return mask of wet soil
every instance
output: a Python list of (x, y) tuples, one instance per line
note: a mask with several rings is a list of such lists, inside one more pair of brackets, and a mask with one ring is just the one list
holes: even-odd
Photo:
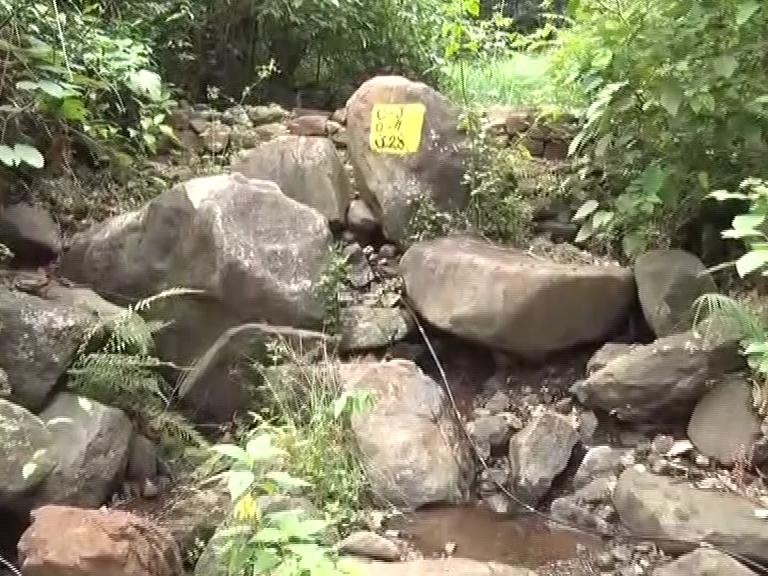
[(447, 543), (456, 544), (452, 555), (487, 562), (494, 562), (536, 569), (558, 566), (563, 562), (573, 561), (582, 564), (606, 548), (599, 538), (587, 534), (548, 524), (538, 517), (531, 515), (515, 516), (501, 515), (481, 506), (459, 506), (455, 507), (430, 507), (390, 520), (388, 528), (398, 530), (420, 552), (426, 557), (445, 556)]

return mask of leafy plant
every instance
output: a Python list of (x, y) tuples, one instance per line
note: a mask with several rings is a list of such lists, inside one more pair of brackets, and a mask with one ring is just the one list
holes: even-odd
[(331, 576), (354, 573), (354, 566), (338, 560), (334, 552), (321, 542), (320, 533), (330, 525), (326, 520), (306, 518), (306, 511), (293, 509), (265, 512), (260, 508), (261, 496), (287, 496), (312, 487), (310, 483), (286, 471), (284, 462), (292, 456), (281, 445), (292, 444), (295, 431), (261, 423), (248, 434), (242, 447), (235, 444), (219, 444), (211, 448), (230, 462), (229, 469), (224, 473), (233, 505), (233, 525), (216, 535), (224, 542), (219, 551), (227, 565), (227, 575), (264, 574), (291, 576)]
[[(753, 404), (762, 416), (768, 416), (768, 326), (764, 312), (731, 297), (719, 294), (709, 294), (701, 297), (696, 304), (696, 325), (705, 316), (723, 320), (742, 337), (741, 349), (754, 375)], [(740, 278), (745, 279), (756, 273), (768, 277), (768, 238), (765, 231), (768, 224), (768, 181), (751, 178), (744, 181), (736, 193), (718, 189), (709, 195), (719, 201), (735, 200), (747, 203), (747, 212), (734, 216), (731, 228), (722, 232), (723, 238), (738, 239), (744, 243), (747, 250), (741, 257), (726, 265), (733, 265)]]
[(312, 501), (344, 527), (354, 523), (367, 486), (364, 472), (354, 441), (350, 436), (350, 418), (369, 409), (372, 403), (372, 396), (366, 391), (351, 392), (343, 390), (340, 382), (338, 361), (326, 352), (318, 361), (295, 351), (284, 342), (277, 341), (274, 346), (271, 363), (258, 364), (257, 368), (262, 376), (264, 410), (260, 428), (272, 431), (277, 427), (280, 431), (277, 443), (285, 452), (284, 467), (292, 474), (312, 483), (307, 492)]
[(679, 243), (684, 226), (697, 215), (702, 200), (713, 188), (734, 188), (746, 175), (765, 175), (764, 155), (768, 125), (767, 71), (764, 65), (768, 50), (761, 37), (768, 21), (768, 9), (756, 0), (581, 0), (569, 4), (570, 27), (558, 33), (553, 60), (562, 86), (582, 85), (591, 101), (582, 131), (572, 143), (571, 154), (587, 159), (592, 168), (598, 167), (602, 173), (594, 200), (579, 211), (580, 241), (599, 236), (619, 239), (624, 254), (631, 258), (646, 248)]
[(86, 334), (78, 350), (72, 366), (68, 371), (68, 387), (79, 394), (122, 409), (152, 432), (172, 444), (206, 446), (205, 440), (181, 415), (170, 410), (171, 404), (168, 388), (160, 372), (163, 367), (176, 367), (155, 357), (153, 335), (166, 325), (157, 321), (147, 321), (140, 315), (155, 303), (166, 298), (198, 292), (186, 289), (170, 289), (142, 300), (119, 313), (101, 318)]
[(351, 296), (348, 281), (351, 268), (348, 255), (344, 253), (342, 245), (332, 245), (325, 256), (322, 274), (316, 286), (316, 292), (323, 303), (323, 329), (330, 334), (336, 334), (340, 327), (341, 310), (351, 301)]

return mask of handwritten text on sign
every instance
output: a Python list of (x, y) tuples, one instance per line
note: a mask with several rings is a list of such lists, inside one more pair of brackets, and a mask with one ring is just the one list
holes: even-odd
[(402, 155), (416, 153), (419, 148), (426, 109), (425, 105), (417, 103), (409, 104), (374, 104), (372, 112), (370, 138), (370, 145), (373, 151), (380, 153)]

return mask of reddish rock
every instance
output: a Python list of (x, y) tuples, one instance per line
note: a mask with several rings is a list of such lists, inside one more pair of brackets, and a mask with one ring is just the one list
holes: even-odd
[(44, 506), (32, 512), (32, 524), (22, 536), (18, 546), (20, 566), (24, 576), (184, 576), (182, 560), (177, 546), (168, 532), (145, 519), (126, 512), (114, 510), (91, 510), (60, 506)]

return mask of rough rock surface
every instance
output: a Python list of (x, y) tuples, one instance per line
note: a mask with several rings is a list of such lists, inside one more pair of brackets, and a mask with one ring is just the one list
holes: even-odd
[(720, 377), (724, 372), (738, 368), (742, 361), (738, 353), (738, 340), (722, 331), (704, 329), (700, 331), (691, 331), (662, 338), (649, 345), (639, 346), (609, 362), (606, 366), (573, 386), (571, 390), (583, 405), (592, 409), (597, 408), (614, 414), (621, 420), (639, 422), (662, 420), (670, 421), (680, 417), (689, 418), (695, 404), (707, 391), (707, 384), (711, 379)]
[(758, 576), (754, 572), (733, 558), (716, 550), (702, 548), (685, 555), (670, 563), (656, 569), (651, 576)]
[(607, 445), (601, 445), (589, 449), (585, 455), (573, 479), (573, 484), (575, 488), (580, 488), (588, 484), (593, 480), (598, 477), (610, 475), (618, 471), (621, 465), (631, 454), (631, 450), (611, 447)]
[(61, 230), (48, 211), (41, 207), (23, 203), (17, 203), (4, 208), (0, 213), (0, 243), (5, 244), (14, 254), (18, 261), (28, 264), (42, 265), (47, 263), (58, 255), (62, 248)]
[(761, 421), (752, 405), (751, 384), (740, 374), (728, 375), (701, 399), (694, 410), (687, 428), (688, 436), (696, 449), (706, 456), (711, 457), (726, 465), (732, 464), (741, 453), (742, 458), (748, 453), (754, 441), (759, 437)]
[(567, 466), (572, 450), (579, 438), (579, 434), (572, 422), (566, 417), (551, 411), (544, 411), (536, 415), (526, 427), (512, 437), (509, 444), (510, 486), (515, 496), (534, 507), (548, 491), (553, 481)]
[(447, 558), (445, 559), (428, 559), (397, 563), (386, 563), (376, 562), (360, 566), (363, 576), (536, 576), (536, 572), (525, 568), (516, 567), (490, 562), (483, 562), (462, 558)]
[[(622, 523), (635, 536), (666, 538), (694, 542), (705, 540), (713, 544), (725, 546), (739, 553), (763, 556), (768, 548), (768, 524), (755, 515), (755, 505), (737, 495), (699, 490), (686, 482), (653, 474), (632, 466), (622, 473), (613, 493), (613, 501)], [(686, 552), (686, 548), (669, 542), (659, 542), (660, 546), (670, 552)]]
[(406, 313), (401, 308), (394, 308), (359, 306), (352, 306), (341, 310), (341, 339), (340, 346), (343, 351), (382, 348), (401, 340), (407, 336), (411, 330), (412, 323)]
[(602, 369), (613, 360), (626, 354), (633, 349), (636, 345), (620, 343), (606, 343), (592, 355), (588, 361), (586, 369), (587, 374), (589, 375)]
[(370, 558), (387, 561), (396, 561), (400, 559), (400, 551), (397, 545), (390, 540), (373, 532), (365, 531), (355, 531), (341, 541), (338, 545), (339, 551), (345, 554)]
[(343, 221), (351, 199), (351, 186), (346, 171), (332, 142), (326, 138), (295, 136), (290, 135), (279, 137), (256, 148), (244, 151), (233, 161), (232, 170), (244, 174), (247, 178), (274, 181), (287, 196), (317, 210), (331, 222), (339, 224)]
[(111, 494), (117, 480), (125, 472), (129, 447), (133, 432), (132, 422), (122, 411), (70, 393), (59, 393), (40, 416), (50, 431), (53, 438), (52, 452), (56, 457), (56, 466), (43, 482), (36, 497), (38, 502), (44, 504), (62, 504), (91, 508), (101, 506)]
[(59, 506), (44, 506), (32, 512), (32, 524), (23, 535), (18, 546), (21, 571), (26, 576), (184, 576), (181, 556), (173, 540), (167, 532), (147, 520), (125, 512), (113, 510), (90, 510)]
[(548, 353), (569, 348), (580, 343), (595, 341), (604, 336), (624, 318), (635, 293), (631, 272), (616, 266), (578, 265), (562, 264), (534, 257), (524, 252), (494, 246), (479, 240), (462, 237), (446, 237), (413, 245), (406, 251), (400, 263), (407, 293), (420, 314), (438, 328), (479, 343), (537, 359)]
[[(370, 205), (382, 223), (385, 235), (390, 239), (399, 242), (405, 239), (408, 224), (414, 208), (413, 201), (420, 196), (430, 197), (440, 211), (454, 211), (464, 209), (468, 200), (468, 191), (463, 183), (464, 164), (467, 154), (464, 137), (459, 130), (459, 111), (443, 95), (426, 85), (397, 76), (380, 76), (367, 81), (347, 101), (347, 127), (348, 149), (356, 181), (366, 202)], [(397, 104), (401, 103), (423, 103), (426, 109), (418, 152), (406, 155), (377, 154), (370, 146), (373, 104)]]
[[(287, 197), (273, 182), (250, 180), (236, 173), (194, 179), (179, 185), (154, 199), (140, 210), (110, 219), (76, 236), (62, 263), (63, 272), (73, 280), (90, 284), (107, 296), (117, 294), (138, 298), (150, 296), (170, 287), (182, 287), (205, 290), (205, 295), (185, 295), (166, 299), (153, 305), (153, 314), (174, 322), (155, 337), (161, 358), (185, 367), (201, 356), (222, 333), (233, 326), (249, 322), (261, 322), (301, 328), (320, 327), (324, 308), (315, 286), (322, 273), (326, 251), (332, 239), (325, 217), (315, 210)], [(213, 385), (219, 385), (222, 375), (217, 371)]]
[(28, 294), (0, 288), (0, 364), (7, 373), (12, 393), (9, 399), (33, 411), (39, 409), (69, 365), (87, 330), (94, 320), (94, 316), (74, 307)]
[(703, 294), (717, 292), (717, 286), (698, 257), (682, 250), (653, 250), (640, 255), (635, 262), (634, 269), (640, 303), (646, 320), (657, 336), (661, 337), (690, 330), (694, 314), (693, 306), (697, 298)]
[(348, 390), (368, 390), (373, 396), (373, 407), (353, 417), (352, 428), (374, 493), (395, 505), (405, 508), (414, 508), (433, 502), (457, 502), (463, 499), (473, 475), (473, 462), (464, 444), (444, 394), (439, 385), (422, 373), (416, 365), (408, 361), (397, 360), (383, 363), (352, 363), (340, 365), (340, 373), (343, 385)]
[(0, 503), (7, 504), (9, 501), (39, 484), (56, 464), (51, 449), (53, 439), (49, 431), (39, 418), (25, 409), (6, 400), (0, 398)]

